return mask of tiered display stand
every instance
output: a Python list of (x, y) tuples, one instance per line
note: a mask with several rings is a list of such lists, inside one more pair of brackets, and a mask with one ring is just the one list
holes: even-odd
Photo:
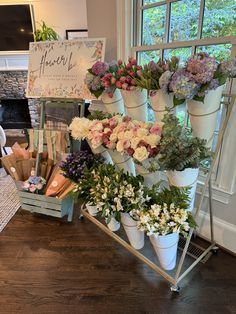
[(194, 267), (200, 262), (206, 261), (211, 254), (217, 252), (218, 248), (215, 241), (214, 236), (213, 210), (212, 197), (212, 185), (211, 178), (213, 170), (216, 164), (223, 140), (226, 128), (236, 99), (236, 95), (228, 94), (223, 94), (224, 100), (221, 105), (225, 108), (221, 126), (218, 136), (216, 147), (211, 159), (209, 167), (203, 167), (202, 169), (206, 174), (203, 187), (201, 192), (199, 201), (194, 213), (194, 218), (196, 219), (202, 206), (205, 194), (209, 189), (209, 206), (210, 226), (209, 224), (210, 232), (210, 245), (204, 248), (200, 246), (192, 241), (194, 229), (190, 229), (187, 239), (180, 238), (177, 263), (176, 268), (172, 271), (165, 271), (160, 267), (156, 257), (150, 256), (150, 251), (148, 246), (150, 241), (146, 241), (145, 248), (140, 251), (135, 250), (127, 241), (123, 232), (115, 233), (111, 231), (98, 219), (92, 216), (83, 208), (81, 210), (81, 214), (80, 218), (86, 217), (93, 223), (106, 233), (139, 259), (164, 278), (171, 284), (171, 291), (178, 292), (180, 289), (179, 284)]

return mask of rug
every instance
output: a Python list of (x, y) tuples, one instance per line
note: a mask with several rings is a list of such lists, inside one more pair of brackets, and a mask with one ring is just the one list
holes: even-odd
[(15, 184), (13, 180), (10, 176), (6, 175), (4, 175), (1, 170), (0, 173), (0, 232), (4, 229), (7, 224), (11, 219), (19, 208), (20, 207), (20, 203), (17, 190), (15, 186)]

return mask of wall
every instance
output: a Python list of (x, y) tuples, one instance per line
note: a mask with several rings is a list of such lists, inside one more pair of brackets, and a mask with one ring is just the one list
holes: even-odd
[(28, 3), (33, 5), (34, 9), (35, 20), (38, 21), (44, 20), (46, 24), (52, 27), (59, 34), (61, 38), (65, 38), (65, 29), (87, 29), (87, 21), (86, 4), (86, 0), (27, 0), (4, 0), (0, 2), (0, 4), (14, 3)]
[(107, 39), (106, 46), (105, 60), (109, 62), (117, 58), (117, 36), (116, 31), (117, 33), (116, 22), (116, 0), (87, 0), (87, 17), (88, 23), (89, 37), (104, 37)]

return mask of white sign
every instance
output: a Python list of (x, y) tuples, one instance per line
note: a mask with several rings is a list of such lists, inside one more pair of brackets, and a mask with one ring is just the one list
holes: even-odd
[(96, 61), (104, 61), (105, 45), (105, 38), (98, 39), (82, 38), (81, 39), (60, 41), (42, 42), (38, 42), (30, 43), (29, 59), (28, 78), (27, 90), (26, 95), (30, 98), (67, 98), (90, 99), (94, 99), (84, 83), (85, 76), (89, 67), (90, 69)]

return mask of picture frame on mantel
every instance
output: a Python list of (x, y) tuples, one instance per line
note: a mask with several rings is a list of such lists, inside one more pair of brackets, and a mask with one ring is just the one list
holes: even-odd
[(86, 29), (69, 29), (71, 30), (66, 30), (66, 38), (67, 40), (71, 40), (81, 38), (87, 38), (88, 36), (88, 30)]

